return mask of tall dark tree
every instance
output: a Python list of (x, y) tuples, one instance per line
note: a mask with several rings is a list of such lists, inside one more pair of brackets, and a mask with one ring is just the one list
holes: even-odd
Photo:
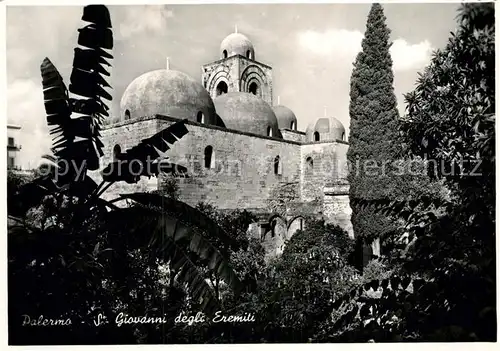
[[(386, 24), (386, 19), (381, 4), (373, 4), (368, 17), (365, 35), (362, 44), (362, 51), (357, 55), (351, 79), (350, 106), (350, 145), (347, 155), (350, 166), (348, 178), (350, 185), (350, 199), (361, 198), (368, 199), (391, 198), (394, 194), (396, 185), (391, 178), (390, 174), (394, 167), (393, 162), (398, 159), (401, 153), (401, 144), (399, 140), (397, 103), (393, 87), (392, 61), (389, 51), (391, 44), (389, 40), (390, 31)], [(393, 221), (368, 209), (362, 210), (353, 207), (352, 222), (358, 242), (358, 248), (364, 245), (363, 256), (366, 264), (367, 245), (377, 238), (394, 230)]]

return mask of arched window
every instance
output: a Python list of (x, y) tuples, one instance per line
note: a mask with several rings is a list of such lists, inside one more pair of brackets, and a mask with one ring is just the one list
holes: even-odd
[(121, 153), (121, 148), (119, 144), (116, 144), (113, 148), (113, 160), (114, 162), (118, 161)]
[(274, 158), (274, 174), (277, 175), (281, 175), (282, 173), (282, 164), (279, 156), (276, 156), (275, 160)]
[(197, 122), (200, 123), (204, 123), (204, 116), (203, 112), (199, 111), (197, 114)]
[(320, 136), (319, 132), (316, 131), (314, 134), (314, 141), (320, 141)]
[(345, 133), (342, 133), (342, 141), (345, 141)]
[(127, 110), (129, 109), (125, 110), (125, 120), (127, 120), (131, 118), (131, 115), (129, 110)]
[(295, 121), (292, 121), (291, 124), (290, 128), (291, 126), (291, 130), (295, 130)]
[(204, 153), (205, 167), (206, 168), (215, 168), (215, 165), (213, 151), (213, 147), (211, 146), (207, 146), (205, 149)]
[(227, 50), (223, 50), (223, 58), (227, 58), (228, 57), (228, 53)]
[(312, 173), (313, 169), (313, 161), (312, 157), (308, 157), (306, 160), (306, 170), (308, 173)]
[(268, 126), (267, 129), (267, 136), (273, 137), (271, 136), (273, 136), (273, 132), (271, 126)]
[(228, 87), (226, 82), (222, 81), (220, 82), (219, 82), (216, 88), (216, 95), (218, 96), (224, 94), (226, 94), (228, 91)]
[(260, 94), (258, 84), (256, 82), (252, 82), (249, 87), (249, 92), (254, 95), (258, 95)]
[(251, 50), (247, 50), (246, 55), (247, 58), (252, 59), (251, 54)]

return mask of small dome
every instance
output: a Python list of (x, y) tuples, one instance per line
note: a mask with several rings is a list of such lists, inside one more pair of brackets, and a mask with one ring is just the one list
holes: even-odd
[(259, 97), (250, 93), (238, 92), (232, 92), (221, 95), (214, 99), (214, 102), (218, 116), (221, 118), (227, 128), (266, 136), (281, 137), (281, 133), (279, 131), (277, 118), (269, 104)]
[(308, 142), (315, 141), (327, 141), (340, 140), (345, 141), (346, 137), (345, 133), (345, 129), (342, 123), (333, 117), (329, 118), (324, 117), (319, 119), (314, 123), (309, 124), (306, 130), (306, 138)]
[(285, 106), (281, 105), (273, 106), (273, 110), (275, 114), (278, 121), (278, 125), (280, 129), (284, 129), (297, 130), (297, 119), (295, 115), (292, 110)]
[(245, 35), (238, 33), (232, 33), (225, 38), (222, 42), (220, 47), (221, 57), (222, 58), (230, 57), (235, 55), (239, 55), (255, 60), (255, 54), (253, 45), (250, 41)]
[(119, 120), (125, 120), (127, 119), (158, 114), (201, 122), (207, 124), (215, 124), (216, 120), (215, 108), (212, 100), (209, 94), (200, 83), (184, 73), (178, 71), (162, 69), (145, 73), (132, 81), (123, 94), (120, 105), (121, 115)]

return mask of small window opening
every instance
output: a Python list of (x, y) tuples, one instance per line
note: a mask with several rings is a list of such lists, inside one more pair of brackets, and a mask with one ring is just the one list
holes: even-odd
[(282, 173), (282, 163), (280, 161), (280, 157), (278, 156), (277, 155), (274, 161), (274, 174), (277, 175), (281, 175)]
[(267, 136), (273, 137), (271, 136), (273, 136), (273, 132), (271, 127), (269, 125), (267, 128)]
[(251, 54), (251, 50), (247, 50), (246, 55), (247, 58), (252, 59)]
[(345, 133), (342, 133), (342, 141), (345, 141)]
[(131, 114), (129, 110), (127, 110), (129, 109), (125, 110), (125, 120), (127, 120), (131, 118)]
[(214, 165), (215, 165), (214, 161), (213, 148), (212, 146), (207, 146), (205, 149), (204, 153), (205, 161), (205, 168), (211, 169), (209, 168), (215, 168)]
[(226, 94), (228, 91), (228, 87), (226, 83), (227, 82), (222, 81), (220, 82), (219, 82), (217, 86), (216, 91), (217, 96), (224, 94)]
[(119, 144), (116, 144), (113, 149), (113, 161), (115, 162), (119, 160), (120, 158), (121, 152), (121, 148)]
[(292, 121), (291, 124), (291, 129), (294, 130), (295, 130), (295, 121)]
[(256, 82), (252, 82), (249, 87), (249, 92), (254, 95), (258, 95), (259, 92), (258, 85)]
[(306, 160), (306, 164), (307, 170), (308, 172), (312, 172), (313, 170), (313, 161), (312, 157), (308, 157)]
[(223, 50), (223, 58), (227, 58), (228, 57), (228, 53), (227, 50)]
[(315, 132), (314, 135), (314, 141), (320, 141), (320, 136), (319, 132)]
[(204, 119), (204, 115), (200, 110), (197, 114), (197, 122), (200, 123), (205, 123)]

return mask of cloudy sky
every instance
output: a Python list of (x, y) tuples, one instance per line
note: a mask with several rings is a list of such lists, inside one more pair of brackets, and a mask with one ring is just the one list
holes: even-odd
[[(219, 59), (219, 43), (238, 26), (238, 31), (248, 36), (255, 46), (256, 59), (273, 67), (274, 98), (280, 95), (281, 103), (291, 108), (297, 116), (299, 129), (304, 130), (309, 123), (324, 115), (325, 108), (329, 116), (335, 116), (349, 129), (349, 81), (355, 56), (360, 48), (370, 4), (286, 4), (266, 5), (241, 4), (237, 5), (174, 5), (110, 6), (115, 41), (111, 84), (113, 88), (112, 113), (117, 114), (121, 96), (129, 83), (137, 76), (148, 71), (165, 67), (166, 57), (170, 57), (170, 68), (182, 71), (201, 81), (201, 65)], [(37, 161), (42, 154), (48, 152), (51, 142), (46, 125), (39, 67), (44, 57), (49, 57), (59, 70), (68, 86), (74, 49), (77, 39), (77, 29), (81, 27), (82, 6), (70, 7), (20, 7), (8, 6), (7, 11), (7, 106), (9, 122), (21, 125), (22, 131), (19, 139), (22, 149), (19, 161), (24, 166)], [(451, 31), (455, 30), (455, 20), (458, 4), (423, 4), (384, 4), (387, 23), (392, 32), (393, 45), (391, 51), (394, 63), (395, 86), (400, 112), (404, 113), (404, 93), (412, 90), (418, 73), (429, 61), (432, 50), (444, 47)]]

